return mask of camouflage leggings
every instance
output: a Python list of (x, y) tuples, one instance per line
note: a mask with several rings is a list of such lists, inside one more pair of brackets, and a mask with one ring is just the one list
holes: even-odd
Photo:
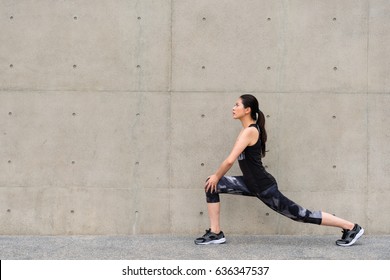
[(311, 211), (300, 206), (283, 195), (278, 189), (277, 184), (271, 186), (265, 190), (260, 192), (250, 191), (245, 184), (242, 176), (223, 176), (217, 186), (217, 192), (212, 193), (210, 192), (206, 192), (206, 197), (207, 203), (215, 203), (219, 202), (219, 193), (236, 194), (255, 197), (259, 198), (262, 202), (275, 211), (291, 219), (299, 222), (317, 224), (321, 224), (322, 220), (322, 215), (321, 211)]

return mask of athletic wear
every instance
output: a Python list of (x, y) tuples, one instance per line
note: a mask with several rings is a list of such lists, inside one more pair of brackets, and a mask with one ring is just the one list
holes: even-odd
[(355, 224), (354, 228), (351, 230), (347, 230), (345, 229), (341, 232), (343, 232), (342, 238), (336, 241), (336, 244), (340, 246), (350, 246), (354, 244), (363, 234), (364, 233), (364, 229), (360, 226), (357, 224)]
[(196, 239), (194, 242), (198, 245), (218, 244), (225, 243), (226, 240), (224, 235), (222, 231), (219, 233), (218, 234), (211, 232), (211, 229), (207, 229), (205, 234), (201, 237)]
[[(238, 158), (240, 168), (244, 176), (223, 176), (220, 180), (217, 185), (216, 191), (212, 193), (210, 191), (206, 192), (206, 197), (207, 203), (218, 203), (220, 200), (219, 193), (244, 195), (258, 198), (269, 207), (275, 211), (295, 221), (320, 225), (322, 222), (322, 211), (311, 211), (301, 206), (287, 198), (278, 190), (278, 186), (274, 177), (266, 171), (261, 162), (261, 139), (259, 130), (259, 138), (255, 145), (247, 146)], [(358, 238), (364, 233), (364, 229), (356, 224), (353, 230), (344, 230), (342, 238), (335, 243), (340, 246), (349, 246), (355, 243)], [(226, 241), (222, 232), (218, 235), (211, 233), (209, 229), (204, 236), (195, 240), (195, 244), (205, 244), (222, 243)], [(259, 129), (256, 124), (251, 125)]]
[[(211, 193), (210, 191), (206, 192), (206, 199), (208, 203), (215, 203), (220, 202), (219, 193), (236, 194), (256, 197), (272, 209), (277, 212), (293, 220), (306, 223), (321, 224), (322, 220), (322, 213), (319, 211), (311, 211), (301, 206), (284, 196), (278, 189), (277, 183), (274, 177), (266, 171), (262, 164), (261, 157), (261, 140), (259, 131), (258, 141), (253, 146), (247, 146), (238, 158), (240, 168), (244, 176), (223, 176), (218, 183), (216, 192)], [(259, 130), (256, 124), (252, 124), (250, 127), (255, 127)]]
[(245, 184), (243, 176), (223, 176), (217, 186), (217, 192), (206, 192), (206, 199), (207, 203), (216, 203), (220, 201), (219, 194), (223, 193), (230, 194), (235, 194), (256, 197), (258, 198), (269, 207), (275, 211), (293, 220), (306, 223), (321, 224), (322, 220), (322, 215), (321, 211), (311, 211), (301, 206), (284, 196), (278, 189), (277, 183), (262, 191), (252, 192)]
[(259, 133), (258, 141), (254, 145), (246, 147), (239, 157), (238, 160), (240, 168), (243, 174), (244, 180), (246, 185), (251, 188), (254, 188), (258, 191), (264, 191), (269, 187), (276, 184), (276, 181), (274, 177), (266, 171), (262, 164), (261, 157), (262, 159), (261, 149), (261, 145), (260, 130), (256, 124), (252, 124), (248, 127), (255, 127), (258, 129)]

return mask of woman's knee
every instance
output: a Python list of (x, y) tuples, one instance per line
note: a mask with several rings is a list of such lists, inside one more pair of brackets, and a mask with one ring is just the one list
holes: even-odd
[(206, 197), (206, 202), (209, 203), (216, 203), (220, 202), (219, 193), (217, 192), (213, 192), (207, 191), (206, 193), (205, 191)]

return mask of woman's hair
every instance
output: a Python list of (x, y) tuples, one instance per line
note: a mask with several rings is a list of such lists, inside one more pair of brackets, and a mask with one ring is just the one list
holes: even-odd
[(259, 104), (257, 98), (250, 94), (245, 94), (241, 96), (240, 97), (240, 98), (245, 109), (246, 108), (251, 108), (251, 115), (252, 119), (256, 121), (256, 122), (259, 127), (260, 131), (261, 149), (262, 157), (265, 157), (266, 151), (266, 147), (267, 135), (265, 127), (265, 117), (263, 113), (259, 108)]

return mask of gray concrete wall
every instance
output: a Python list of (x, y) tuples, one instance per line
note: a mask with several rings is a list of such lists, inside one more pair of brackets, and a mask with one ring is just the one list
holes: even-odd
[[(208, 227), (207, 210), (202, 188), (205, 178), (213, 173), (229, 152), (241, 125), (230, 118), (232, 105), (241, 93), (250, 92), (257, 96), (267, 119), (269, 153), (263, 161), (270, 172), (275, 175), (283, 192), (289, 197), (307, 208), (331, 212), (364, 225), (369, 234), (390, 233), (389, 215), (390, 211), (390, 125), (390, 2), (386, 0), (244, 0), (114, 0), (108, 1), (0, 0), (0, 234), (20, 235), (27, 234), (138, 234), (149, 233), (198, 234)], [(229, 233), (282, 234), (335, 234), (335, 229), (296, 223), (271, 211), (255, 198), (224, 196), (222, 203), (222, 228)], [(239, 168), (235, 165), (228, 175), (240, 175)]]

